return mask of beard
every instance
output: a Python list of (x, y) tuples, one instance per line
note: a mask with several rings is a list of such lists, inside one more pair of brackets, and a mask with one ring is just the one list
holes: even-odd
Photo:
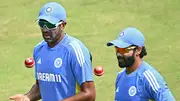
[(118, 64), (120, 68), (131, 67), (134, 63), (135, 61), (134, 56), (134, 52), (132, 56), (124, 56), (119, 53), (116, 53), (117, 58), (118, 60)]

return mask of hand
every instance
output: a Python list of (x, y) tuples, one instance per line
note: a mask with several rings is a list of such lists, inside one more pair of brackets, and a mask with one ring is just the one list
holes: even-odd
[(9, 97), (10, 100), (19, 101), (30, 101), (30, 100), (26, 95), (22, 94), (19, 94)]

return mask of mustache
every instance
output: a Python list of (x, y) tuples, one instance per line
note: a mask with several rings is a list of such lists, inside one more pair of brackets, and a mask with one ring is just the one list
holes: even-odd
[(117, 55), (117, 58), (119, 62), (124, 62), (125, 57), (123, 56), (119, 53), (115, 54)]

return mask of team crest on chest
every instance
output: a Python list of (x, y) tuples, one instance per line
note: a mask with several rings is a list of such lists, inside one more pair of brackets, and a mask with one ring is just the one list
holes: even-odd
[(55, 62), (54, 60), (54, 65), (56, 68), (60, 68), (62, 65), (62, 59), (60, 58), (56, 58)]
[(130, 96), (134, 96), (136, 93), (136, 87), (135, 86), (131, 86), (129, 89), (129, 94)]

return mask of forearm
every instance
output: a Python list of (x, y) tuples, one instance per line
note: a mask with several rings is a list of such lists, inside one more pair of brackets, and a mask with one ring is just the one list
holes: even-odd
[[(80, 92), (75, 95), (71, 97), (67, 98), (63, 100), (60, 101), (95, 101), (95, 95), (89, 93), (87, 92)], [(95, 92), (93, 93), (95, 94)]]
[(41, 97), (38, 83), (34, 84), (29, 92), (24, 95), (28, 96), (28, 99), (29, 97), (31, 101), (36, 101), (41, 99)]

